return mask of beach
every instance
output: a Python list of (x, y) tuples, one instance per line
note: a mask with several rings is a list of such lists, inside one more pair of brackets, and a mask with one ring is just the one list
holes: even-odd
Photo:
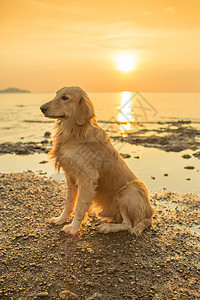
[[(31, 119), (26, 120), (33, 106), (14, 106), (10, 109), (11, 113), (0, 129), (3, 134), (0, 144), (1, 243), (0, 250), (1, 277), (0, 298), (5, 299), (159, 299), (199, 299), (199, 246), (200, 225), (198, 221), (199, 215), (200, 189), (199, 185), (200, 175), (200, 133), (199, 120), (163, 119), (136, 122), (130, 120), (126, 122), (118, 118), (109, 118), (100, 114), (98, 123), (110, 136), (113, 144), (129, 166), (148, 187), (152, 205), (156, 211), (153, 227), (143, 232), (141, 236), (134, 236), (127, 232), (100, 234), (98, 228), (100, 222), (92, 208), (83, 223), (81, 232), (75, 237), (66, 236), (61, 230), (63, 226), (54, 226), (48, 221), (52, 217), (60, 214), (64, 205), (65, 185), (63, 173), (58, 176), (48, 158), (48, 153), (52, 146), (50, 132), (54, 123), (41, 119), (35, 109)], [(16, 120), (11, 116), (18, 114)], [(10, 132), (10, 136), (5, 133)]]
[(133, 236), (126, 232), (122, 232), (105, 235), (98, 233), (99, 221), (91, 210), (87, 219), (83, 222), (81, 233), (76, 237), (69, 237), (61, 232), (61, 226), (54, 226), (48, 221), (51, 217), (60, 213), (64, 203), (64, 183), (51, 179), (45, 179), (31, 172), (1, 174), (0, 178), (2, 235), (1, 240), (1, 264), (2, 268), (0, 298), (5, 299), (40, 299), (45, 297), (51, 299), (199, 299), (199, 233), (198, 220), (199, 196), (191, 194), (178, 194), (166, 191), (162, 193), (151, 195), (152, 204), (156, 211), (153, 227), (139, 236)]

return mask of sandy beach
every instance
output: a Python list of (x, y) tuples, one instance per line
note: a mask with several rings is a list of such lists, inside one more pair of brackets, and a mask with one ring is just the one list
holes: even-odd
[(0, 174), (1, 214), (2, 231), (1, 240), (1, 282), (0, 295), (1, 299), (41, 299), (45, 298), (54, 299), (198, 299), (200, 287), (199, 282), (199, 229), (198, 220), (199, 196), (192, 194), (178, 194), (167, 192), (151, 195), (152, 204), (156, 210), (153, 227), (137, 237), (125, 232), (103, 235), (98, 232), (99, 221), (91, 211), (82, 226), (82, 232), (78, 237), (72, 238), (61, 232), (61, 227), (54, 226), (49, 223), (49, 218), (61, 212), (63, 206), (65, 188), (63, 182), (43, 178), (31, 172)]

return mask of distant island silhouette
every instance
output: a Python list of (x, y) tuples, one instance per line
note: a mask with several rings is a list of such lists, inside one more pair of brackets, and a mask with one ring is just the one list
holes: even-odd
[(0, 90), (0, 93), (30, 93), (30, 91), (17, 88), (6, 88), (8, 89)]

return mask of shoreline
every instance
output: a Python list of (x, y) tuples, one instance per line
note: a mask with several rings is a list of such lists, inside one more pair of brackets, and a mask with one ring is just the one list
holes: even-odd
[[(156, 192), (162, 189), (178, 192), (188, 193), (191, 192), (200, 193), (199, 181), (200, 179), (200, 167), (199, 163), (200, 155), (200, 129), (193, 127), (189, 121), (179, 121), (175, 122), (157, 122), (152, 125), (148, 123), (148, 128), (142, 123), (138, 123), (133, 131), (120, 131), (110, 127), (110, 121), (102, 126), (108, 133), (111, 137), (113, 145), (125, 160), (128, 165), (139, 178), (144, 181), (150, 191)], [(27, 142), (23, 141), (15, 143), (0, 143), (0, 171), (5, 173), (26, 171), (30, 169), (43, 176), (52, 177), (59, 180), (63, 178), (62, 173), (58, 176), (54, 170), (53, 165), (49, 162), (47, 154), (53, 145), (50, 136), (50, 132), (46, 131), (43, 135), (43, 139), (38, 142)]]
[(25, 299), (39, 299), (42, 292), (51, 299), (61, 299), (61, 292), (74, 293), (78, 299), (87, 299), (96, 293), (102, 296), (98, 299), (197, 299), (199, 295), (198, 253), (200, 249), (199, 240), (200, 227), (197, 221), (200, 196), (192, 194), (180, 194), (169, 192), (155, 193), (151, 195), (151, 202), (156, 211), (153, 227), (138, 237), (132, 236), (127, 232), (122, 232), (105, 235), (100, 234), (97, 229), (99, 221), (91, 211), (88, 219), (83, 223), (82, 232), (77, 238), (71, 238), (60, 232), (62, 226), (52, 226), (48, 220), (54, 215), (60, 213), (63, 207), (65, 187), (63, 183), (52, 179), (44, 179), (30, 171), (21, 173), (0, 174), (0, 181), (2, 228), (1, 253), (0, 261), (3, 268), (3, 273), (0, 279), (3, 285), (0, 296), (7, 298), (11, 297)]
[[(134, 145), (139, 145), (145, 147), (156, 148), (168, 152), (180, 152), (189, 149), (194, 151), (194, 156), (200, 159), (200, 130), (192, 126), (190, 121), (155, 122), (151, 122), (141, 123), (143, 122), (134, 123), (134, 130), (125, 130), (125, 126), (130, 122), (116, 122), (105, 121), (107, 122), (99, 121), (105, 125), (101, 127), (109, 134), (111, 139), (115, 142), (128, 143)], [(31, 141), (25, 142), (22, 141), (18, 142), (10, 142), (0, 143), (0, 155), (8, 153), (13, 153), (19, 155), (27, 155), (35, 153), (47, 153), (51, 149), (52, 143), (50, 138), (51, 134), (50, 132), (45, 132), (43, 141), (36, 142)], [(121, 126), (121, 130), (117, 130), (106, 126), (110, 126), (111, 125), (109, 124), (113, 124)]]

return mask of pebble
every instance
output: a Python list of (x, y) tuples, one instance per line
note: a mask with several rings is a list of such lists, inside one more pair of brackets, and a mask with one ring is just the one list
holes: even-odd
[(192, 155), (200, 159), (200, 151), (199, 151), (195, 153)]
[(185, 154), (181, 156), (186, 159), (188, 159), (192, 157), (188, 154)]
[(95, 300), (102, 299), (102, 294), (97, 292), (95, 293), (91, 296), (85, 299), (88, 300)]
[(96, 260), (95, 264), (96, 262), (97, 266), (100, 262), (100, 260)]
[(45, 164), (49, 162), (45, 160), (38, 162), (41, 164)]
[(130, 158), (131, 156), (132, 155), (120, 153), (120, 155), (124, 158)]
[(185, 166), (184, 169), (192, 170), (196, 168), (193, 166)]
[(94, 250), (90, 248), (87, 248), (87, 250), (90, 254), (94, 254)]
[(41, 144), (48, 144), (50, 142), (48, 140), (45, 140), (41, 141)]
[(65, 290), (61, 292), (60, 291), (59, 296), (60, 298), (65, 300), (66, 299), (78, 299), (79, 296), (76, 294), (68, 290)]
[(117, 268), (115, 267), (110, 267), (112, 268), (107, 268), (107, 273), (109, 274), (113, 273), (117, 271)]
[(91, 270), (91, 268), (86, 268), (85, 270), (86, 272), (90, 272)]
[(88, 286), (94, 286), (93, 282), (89, 281), (87, 281), (84, 283)]
[(50, 138), (51, 134), (51, 133), (47, 131), (46, 133), (45, 131), (44, 137), (46, 138)]
[(37, 298), (41, 298), (39, 297), (44, 298), (49, 297), (49, 296), (48, 292), (41, 292), (37, 294)]

